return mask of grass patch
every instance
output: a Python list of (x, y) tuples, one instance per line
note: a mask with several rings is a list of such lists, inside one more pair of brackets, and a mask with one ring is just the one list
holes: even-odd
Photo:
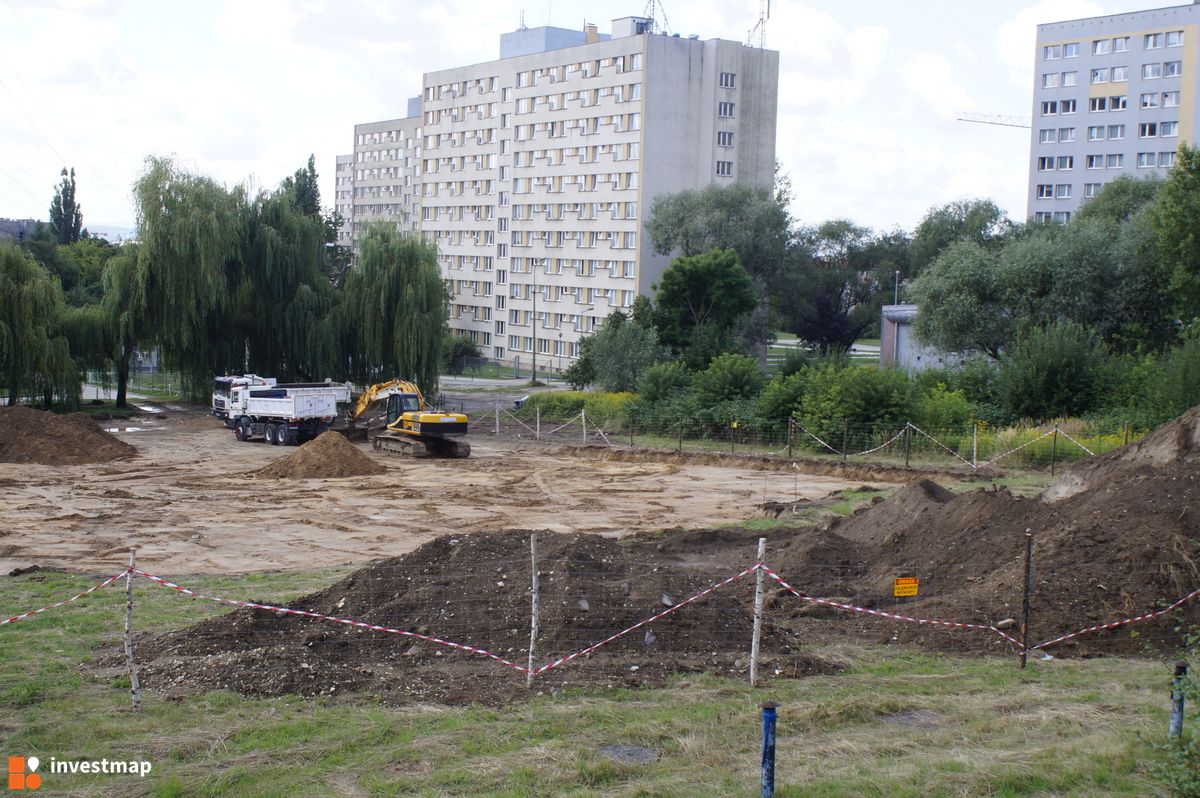
[[(147, 693), (142, 713), (130, 713), (124, 680), (100, 680), (79, 667), (99, 645), (118, 642), (123, 615), (123, 590), (111, 588), (33, 619), (0, 627), (0, 706), (6, 751), (43, 757), (149, 759), (155, 768), (144, 781), (136, 777), (46, 775), (45, 794), (193, 796), (387, 795), (442, 796), (721, 796), (754, 794), (757, 785), (761, 701), (779, 701), (778, 792), (780, 796), (1145, 795), (1155, 791), (1142, 770), (1150, 744), (1165, 734), (1164, 664), (1150, 661), (1115, 659), (1035, 661), (1022, 673), (1011, 659), (963, 658), (906, 649), (838, 643), (812, 651), (848, 665), (840, 675), (773, 681), (756, 691), (739, 681), (702, 674), (675, 677), (666, 689), (570, 691), (561, 697), (539, 696), (504, 708), (386, 707), (364, 696), (335, 700), (252, 699), (221, 691), (176, 701)], [(194, 587), (228, 596), (285, 601), (330, 583), (349, 568), (312, 572), (197, 578)], [(176, 628), (226, 610), (143, 583), (138, 585), (135, 624), (141, 630)], [(14, 612), (46, 604), (91, 585), (91, 579), (44, 571), (0, 582), (0, 610)], [(662, 754), (653, 765), (618, 765), (598, 755), (599, 747), (617, 742), (647, 746)], [(906, 713), (933, 720), (920, 726), (902, 725)], [(867, 491), (849, 491), (845, 501), (867, 500)]]

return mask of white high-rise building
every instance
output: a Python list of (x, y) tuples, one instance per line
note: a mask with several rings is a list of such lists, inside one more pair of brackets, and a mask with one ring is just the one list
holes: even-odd
[(351, 222), (353, 239), (356, 243), (368, 223), (380, 220), (396, 224), (402, 231), (418, 232), (420, 179), (420, 118), (414, 117), (355, 125), (355, 138), (353, 172), (353, 192)]
[(349, 248), (353, 246), (352, 225), (354, 181), (353, 179), (354, 161), (354, 154), (336, 156), (335, 187), (335, 209), (342, 219), (338, 229), (336, 245)]
[(1200, 4), (1195, 4), (1038, 25), (1028, 205), (1029, 216), (1038, 221), (1066, 221), (1086, 201), (1119, 176), (1163, 175), (1173, 166), (1179, 141), (1196, 142), (1200, 113), (1195, 89), (1200, 71)]
[(419, 184), (419, 198), (400, 197), (420, 232), (437, 244), (441, 268), (451, 290), (450, 327), (478, 343), (486, 357), (529, 365), (536, 351), (540, 371), (565, 369), (579, 354), (578, 340), (615, 309), (629, 310), (637, 294), (649, 294), (670, 259), (654, 255), (644, 229), (655, 197), (735, 181), (770, 189), (774, 178), (779, 53), (723, 40), (655, 34), (649, 18), (628, 17), (614, 20), (610, 37), (588, 24), (582, 32), (556, 28), (524, 29), (502, 36), (500, 60), (425, 74), (419, 118), (356, 126), (355, 224), (363, 214), (359, 204), (378, 204), (382, 198), (359, 182), (378, 161), (367, 160), (365, 135), (420, 126), (402, 157), (413, 158), (414, 171), (371, 175), (372, 180), (410, 179)]

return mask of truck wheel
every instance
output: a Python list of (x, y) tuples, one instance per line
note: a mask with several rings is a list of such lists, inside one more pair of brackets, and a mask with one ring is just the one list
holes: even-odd
[(294, 444), (294, 437), (290, 429), (285, 425), (281, 425), (278, 429), (277, 434), (279, 446), (289, 446)]
[(266, 441), (272, 445), (278, 445), (279, 441), (278, 434), (278, 427), (274, 424), (267, 424), (266, 429)]
[(238, 441), (245, 442), (250, 436), (250, 431), (249, 424), (243, 419), (234, 426), (234, 432), (235, 436)]

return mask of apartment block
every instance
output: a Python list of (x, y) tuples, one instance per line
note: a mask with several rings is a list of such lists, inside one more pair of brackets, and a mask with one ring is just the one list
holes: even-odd
[(1196, 100), (1200, 30), (1200, 4), (1173, 7), (1040, 25), (1037, 38), (1028, 204), (1029, 216), (1038, 221), (1068, 221), (1076, 210), (1107, 183), (1120, 176), (1164, 175), (1174, 164), (1179, 141), (1196, 142), (1200, 110)]
[(352, 226), (354, 179), (354, 154), (336, 156), (335, 185), (335, 210), (341, 217), (341, 223), (338, 227), (336, 245), (349, 248), (353, 246)]
[(610, 35), (589, 24), (580, 29), (524, 28), (500, 36), (500, 59), (424, 74), (421, 96), (409, 102), (408, 118), (355, 126), (353, 235), (367, 219), (388, 218), (436, 243), (440, 268), (450, 290), (449, 326), (473, 339), (489, 358), (528, 365), (536, 354), (542, 371), (566, 368), (579, 354), (579, 340), (615, 309), (629, 310), (638, 294), (650, 294), (670, 258), (654, 254), (643, 232), (655, 197), (737, 181), (770, 189), (774, 179), (779, 54), (730, 41), (654, 33), (654, 21), (643, 16), (614, 19)]

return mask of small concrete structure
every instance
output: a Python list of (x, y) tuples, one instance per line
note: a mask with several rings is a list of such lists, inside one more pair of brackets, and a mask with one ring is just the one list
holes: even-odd
[(882, 312), (880, 358), (879, 362), (881, 367), (896, 366), (906, 371), (917, 372), (930, 369), (957, 366), (964, 358), (961, 353), (946, 353), (917, 341), (913, 329), (919, 307), (914, 304), (883, 305)]

